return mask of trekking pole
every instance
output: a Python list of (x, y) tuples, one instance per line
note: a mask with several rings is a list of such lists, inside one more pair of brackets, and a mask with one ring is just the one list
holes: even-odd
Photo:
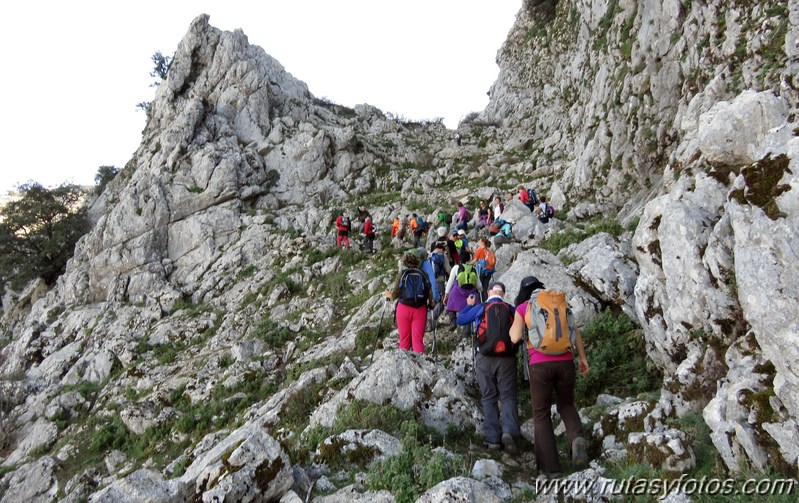
[(372, 353), (370, 359), (370, 365), (372, 364), (378, 341), (384, 315), (386, 310), (386, 306), (387, 306), (390, 298), (386, 297), (382, 310), (379, 324), (376, 331), (376, 336), (374, 345)]
[(468, 325), (471, 331), (472, 348), (473, 356), (473, 368), (476, 377), (476, 330), (475, 328), (477, 323), (473, 322), (469, 325)]
[(434, 362), (437, 362), (436, 353), (436, 341), (437, 323), (433, 315), (433, 310), (430, 310), (429, 314), (430, 314), (431, 325), (433, 326), (433, 336), (432, 349), (431, 351), (434, 358)]

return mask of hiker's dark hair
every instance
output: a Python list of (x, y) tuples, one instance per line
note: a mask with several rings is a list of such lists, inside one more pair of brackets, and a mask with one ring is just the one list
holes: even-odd
[(513, 303), (517, 306), (524, 302), (528, 301), (533, 291), (540, 288), (544, 288), (544, 285), (534, 276), (528, 276), (521, 280), (520, 284), (519, 291)]

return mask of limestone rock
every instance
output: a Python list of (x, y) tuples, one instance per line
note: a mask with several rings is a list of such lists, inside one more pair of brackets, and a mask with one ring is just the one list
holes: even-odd
[(349, 383), (330, 400), (324, 403), (314, 411), (310, 419), (309, 428), (316, 426), (330, 426), (335, 418), (339, 405), (354, 399), (369, 401), (380, 405), (388, 403), (402, 410), (417, 409), (421, 411), (421, 419), (423, 423), (436, 429), (441, 432), (446, 432), (450, 424), (466, 429), (478, 431), (482, 424), (482, 414), (473, 400), (465, 392), (463, 385), (447, 370), (435, 365), (429, 357), (402, 350), (390, 350), (377, 357), (372, 365)]
[(5, 486), (0, 503), (28, 502), (41, 503), (53, 501), (57, 496), (59, 489), (59, 485), (56, 475), (57, 464), (50, 456), (44, 456), (35, 461), (21, 466), (14, 471), (0, 479), (0, 490)]
[(444, 481), (429, 489), (416, 500), (416, 503), (432, 503), (442, 501), (479, 501), (488, 503), (504, 501), (496, 494), (484, 483), (470, 478), (462, 477), (457, 477)]
[(123, 501), (145, 501), (169, 503), (176, 503), (185, 500), (188, 493), (185, 483), (178, 480), (164, 480), (160, 474), (151, 470), (140, 469), (126, 477), (118, 480), (91, 496), (89, 500), (93, 503), (115, 503)]
[(634, 307), (634, 289), (638, 274), (638, 267), (632, 256), (632, 249), (628, 241), (617, 240), (605, 233), (599, 233), (577, 244), (570, 246), (559, 252), (558, 257), (571, 257), (574, 261), (568, 267), (569, 272), (578, 284), (586, 288), (603, 301), (622, 308), (630, 318), (635, 318)]
[(670, 473), (688, 473), (695, 465), (695, 458), (693, 450), (690, 445), (690, 440), (686, 434), (678, 430), (671, 429), (653, 433), (631, 433), (628, 439), (628, 453), (635, 460), (645, 460), (652, 466)]
[(262, 499), (266, 500), (279, 498), (292, 487), (293, 477), (289, 458), (277, 442), (260, 427), (253, 423), (246, 423), (208, 451), (196, 457), (179, 481), (189, 487), (189, 494), (204, 500), (223, 499), (245, 500)]
[(314, 462), (325, 463), (329, 457), (340, 458), (358, 465), (368, 465), (399, 454), (403, 451), (400, 440), (379, 430), (348, 430), (340, 434), (326, 438), (319, 446), (313, 456)]

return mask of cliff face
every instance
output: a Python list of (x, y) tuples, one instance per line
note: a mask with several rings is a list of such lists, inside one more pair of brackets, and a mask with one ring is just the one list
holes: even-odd
[(795, 30), (796, 2), (772, 1), (745, 2), (664, 0), (555, 1), (526, 0), (497, 58), (500, 74), (490, 93), (491, 99), (481, 118), (518, 130), (537, 174), (553, 173), (572, 207), (588, 201), (599, 203), (596, 211), (633, 210), (651, 187), (669, 186), (672, 172), (683, 168), (673, 156), (688, 132), (685, 127), (718, 102), (730, 100), (744, 90), (770, 91), (794, 105), (797, 101), (796, 60), (798, 50)]
[[(688, 413), (701, 413), (728, 472), (739, 473), (749, 467), (795, 475), (799, 453), (799, 351), (799, 299), (799, 241), (795, 78), (799, 53), (799, 1), (750, 3), (610, 0), (526, 1), (498, 57), (501, 71), (485, 112), (461, 126), (467, 141), (457, 148), (443, 125), (400, 122), (365, 104), (352, 109), (321, 101), (240, 32), (221, 32), (198, 16), (178, 47), (166, 80), (159, 86), (139, 150), (91, 209), (94, 228), (81, 241), (55, 289), (33, 283), (2, 316), (0, 420), (3, 500), (89, 496), (103, 501), (277, 498), (291, 490), (303, 495), (311, 483), (348, 474), (329, 459), (331, 445), (362, 453), (370, 461), (398, 455), (399, 440), (373, 426), (370, 432), (339, 428), (353, 410), (377, 406), (405, 411), (440, 435), (481, 431), (469, 342), (439, 330), (439, 359), (398, 352), (381, 293), (392, 281), (399, 256), (386, 236), (392, 217), (417, 211), (430, 217), (462, 200), (503, 195), (524, 183), (545, 192), (565, 216), (544, 227), (517, 200), (508, 204), (505, 217), (514, 222), (514, 241), (496, 241), (499, 274), (514, 298), (520, 279), (534, 273), (549, 287), (565, 290), (582, 326), (608, 306), (637, 320), (650, 359), (665, 378), (659, 395), (605, 400), (590, 436), (602, 459), (645, 456), (665, 471), (690, 473), (696, 462), (690, 437), (673, 426)], [(369, 208), (383, 235), (376, 256), (334, 249), (332, 222), (339, 209)], [(593, 235), (553, 255), (539, 246), (559, 232), (578, 230), (593, 215), (637, 223), (634, 233)], [(427, 500), (465, 493), (509, 499), (513, 480), (481, 483), (469, 466), (432, 490)], [(342, 488), (332, 500), (351, 501), (353, 488)], [(367, 357), (382, 334), (384, 342), (371, 366)], [(533, 472), (531, 459), (521, 461), (525, 476)], [(394, 498), (376, 490), (369, 498)]]

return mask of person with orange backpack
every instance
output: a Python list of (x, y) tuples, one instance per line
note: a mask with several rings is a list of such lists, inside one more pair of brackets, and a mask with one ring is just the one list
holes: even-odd
[(487, 295), (489, 282), (495, 271), (496, 263), (496, 256), (490, 248), (490, 241), (486, 238), (481, 238), (478, 242), (477, 249), (470, 264), (474, 265), (477, 271), (479, 280), (482, 285), (483, 296)]
[[(494, 282), (488, 292), (488, 299), (483, 303), (478, 302), (474, 294), (467, 299), (467, 306), (459, 312), (456, 320), (459, 325), (467, 325), (473, 322), (479, 322), (474, 339), (474, 365), (478, 383), (482, 397), (481, 401), (484, 415), (483, 429), (486, 445), (489, 449), (498, 450), (504, 445), (506, 451), (510, 454), (517, 454), (516, 439), (521, 436), (518, 414), (517, 393), (517, 375), (516, 355), (519, 344), (515, 344), (511, 341), (509, 332), (514, 320), (514, 307), (504, 300), (505, 286), (502, 282)], [(501, 417), (498, 403), (501, 402)]]
[(534, 444), (536, 460), (539, 472), (555, 478), (562, 472), (551, 417), (552, 392), (556, 394), (556, 406), (565, 426), (571, 448), (572, 464), (577, 469), (585, 468), (588, 462), (587, 447), (579, 414), (574, 404), (574, 389), (576, 378), (573, 350), (577, 350), (580, 373), (585, 377), (590, 370), (580, 332), (575, 325), (573, 315), (567, 304), (564, 292), (545, 289), (544, 284), (534, 276), (528, 276), (521, 281), (519, 292), (515, 300), (516, 308), (510, 336), (514, 344), (525, 340), (529, 357), (528, 368), (534, 426)]

